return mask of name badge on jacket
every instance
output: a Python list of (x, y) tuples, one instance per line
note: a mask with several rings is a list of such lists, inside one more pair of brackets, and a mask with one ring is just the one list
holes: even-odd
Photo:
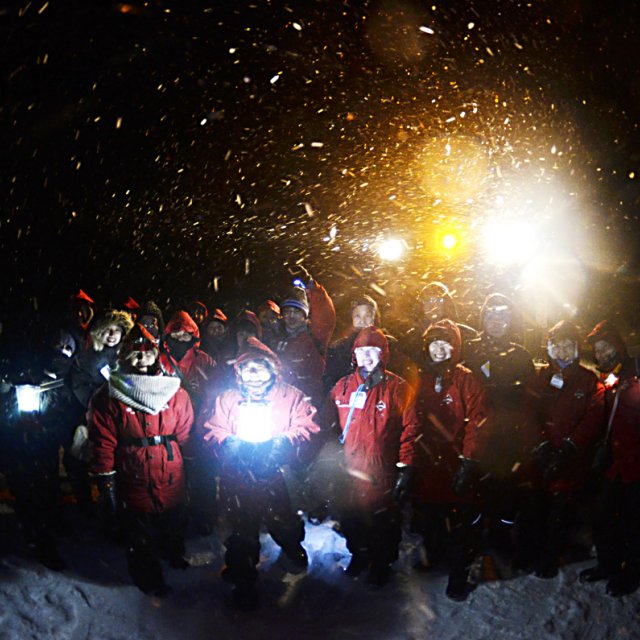
[(367, 393), (364, 391), (359, 392), (352, 392), (350, 398), (349, 407), (353, 407), (359, 409), (363, 409), (365, 405)]

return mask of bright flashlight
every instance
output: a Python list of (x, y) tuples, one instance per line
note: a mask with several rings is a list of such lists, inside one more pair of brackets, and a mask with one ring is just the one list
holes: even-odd
[(405, 246), (402, 240), (394, 238), (390, 238), (381, 242), (378, 246), (378, 255), (382, 260), (391, 261), (397, 261), (402, 258), (405, 251)]
[(441, 243), (444, 249), (451, 250), (457, 245), (457, 241), (456, 237), (452, 234), (447, 234), (442, 237)]
[(500, 219), (492, 221), (486, 225), (483, 235), (484, 245), (487, 257), (491, 262), (504, 265), (518, 263), (522, 264), (534, 256), (539, 246), (537, 230), (533, 225), (524, 221)]
[(28, 412), (34, 412), (39, 410), (40, 406), (40, 393), (41, 391), (39, 387), (30, 385), (19, 385), (15, 387), (19, 411), (27, 413)]
[(271, 407), (270, 403), (249, 402), (239, 405), (239, 410), (236, 436), (243, 441), (253, 443), (261, 443), (273, 439), (273, 424), (271, 412)]

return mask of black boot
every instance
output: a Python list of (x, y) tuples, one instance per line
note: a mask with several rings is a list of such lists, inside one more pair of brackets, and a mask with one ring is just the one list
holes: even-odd
[(446, 592), (447, 597), (455, 601), (465, 601), (471, 591), (471, 586), (468, 582), (468, 568), (452, 568), (449, 574), (449, 577)]

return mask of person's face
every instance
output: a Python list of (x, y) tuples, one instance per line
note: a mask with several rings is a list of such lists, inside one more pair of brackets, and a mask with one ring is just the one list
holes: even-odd
[(246, 346), (247, 341), (249, 337), (257, 337), (256, 333), (243, 329), (241, 329), (236, 332), (236, 341), (238, 349), (241, 350)]
[(610, 342), (603, 340), (599, 340), (594, 343), (593, 349), (594, 357), (598, 366), (601, 371), (609, 371), (613, 369), (617, 363), (618, 355), (616, 349)]
[(219, 338), (225, 335), (226, 329), (224, 324), (216, 320), (212, 320), (207, 327), (207, 336)]
[(283, 311), (283, 317), (286, 330), (290, 332), (293, 332), (303, 327), (306, 323), (306, 316), (302, 310), (294, 307), (286, 306)]
[(264, 310), (259, 313), (259, 317), (260, 323), (264, 326), (272, 327), (278, 324), (279, 317), (272, 309), (268, 308), (269, 309)]
[(358, 368), (362, 368), (369, 373), (380, 363), (381, 348), (370, 346), (365, 346), (354, 349), (357, 364)]
[(201, 325), (205, 318), (205, 314), (203, 309), (200, 307), (195, 307), (191, 312), (190, 314), (192, 318), (195, 322), (196, 324)]
[(122, 328), (118, 325), (113, 324), (107, 327), (100, 333), (99, 337), (103, 344), (108, 347), (113, 347), (117, 346), (120, 342), (122, 338)]
[(241, 383), (249, 392), (253, 396), (263, 393), (272, 379), (273, 373), (264, 361), (258, 360), (249, 360), (240, 367), (239, 371)]
[(450, 343), (445, 340), (439, 339), (429, 343), (429, 355), (434, 363), (439, 363), (444, 362), (452, 357), (453, 349)]
[(132, 351), (127, 358), (131, 368), (138, 373), (147, 373), (150, 367), (154, 365), (157, 359), (157, 351), (154, 349), (147, 349), (143, 351)]
[(554, 360), (565, 362), (571, 362), (576, 359), (577, 346), (576, 342), (568, 338), (564, 338), (556, 341), (549, 341), (548, 346), (548, 355)]
[(188, 342), (192, 340), (193, 336), (189, 332), (182, 330), (178, 331), (174, 331), (170, 333), (170, 337), (177, 341), (184, 342)]
[(511, 325), (511, 315), (508, 307), (504, 306), (492, 307), (487, 310), (484, 319), (484, 330), (490, 337), (497, 338), (502, 338), (509, 332)]
[(159, 324), (158, 320), (155, 316), (149, 315), (145, 315), (140, 318), (140, 322), (156, 339), (159, 335)]
[(352, 327), (358, 329), (363, 329), (370, 326), (373, 326), (375, 321), (375, 311), (370, 305), (362, 304), (353, 308), (352, 313)]

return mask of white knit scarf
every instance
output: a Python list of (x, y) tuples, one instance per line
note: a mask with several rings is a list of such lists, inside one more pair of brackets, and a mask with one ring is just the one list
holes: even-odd
[(123, 374), (119, 371), (112, 371), (109, 380), (109, 396), (124, 403), (132, 408), (153, 415), (157, 415), (177, 392), (180, 386), (180, 378), (160, 375)]

